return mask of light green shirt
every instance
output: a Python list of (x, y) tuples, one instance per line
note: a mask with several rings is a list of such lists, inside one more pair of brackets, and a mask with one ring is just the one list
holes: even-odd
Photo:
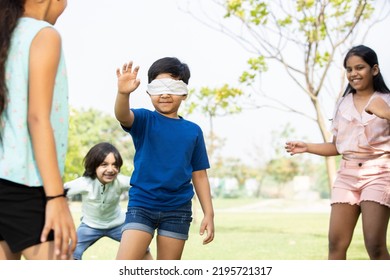
[(81, 194), (82, 198), (82, 216), (81, 221), (90, 227), (98, 229), (109, 229), (123, 224), (125, 219), (125, 213), (121, 211), (120, 202), (120, 197), (123, 192), (129, 190), (130, 186), (130, 177), (118, 174), (117, 178), (111, 183), (104, 185), (97, 179), (92, 179), (88, 177), (81, 177), (65, 184), (65, 189), (68, 189), (67, 196), (71, 197), (77, 194)]
[[(8, 91), (6, 109), (3, 113), (2, 120), (3, 133), (2, 138), (3, 142), (0, 146), (0, 178), (28, 186), (42, 186), (43, 184), (37, 165), (29, 132), (27, 120), (28, 106), (29, 54), (31, 43), (40, 30), (44, 28), (53, 28), (53, 26), (47, 22), (38, 20), (31, 18), (24, 17), (20, 18), (12, 36), (11, 44), (6, 63), (6, 83)], [(55, 81), (50, 119), (54, 135), (58, 162), (54, 162), (51, 164), (57, 164), (62, 175), (64, 170), (66, 151), (67, 153), (68, 121), (69, 112), (68, 105), (68, 83), (65, 63), (62, 50)]]

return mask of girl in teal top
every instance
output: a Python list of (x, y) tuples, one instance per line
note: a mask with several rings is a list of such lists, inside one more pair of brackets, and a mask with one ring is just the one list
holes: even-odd
[(20, 259), (23, 254), (26, 259), (51, 259), (56, 258), (69, 259), (76, 245), (76, 232), (64, 193), (62, 178), (67, 147), (68, 113), (68, 94), (66, 70), (61, 45), (61, 37), (53, 26), (66, 7), (67, 0), (1, 0), (0, 5), (0, 36), (1, 40), (0, 63), (0, 130), (1, 134), (0, 157), (0, 259)]

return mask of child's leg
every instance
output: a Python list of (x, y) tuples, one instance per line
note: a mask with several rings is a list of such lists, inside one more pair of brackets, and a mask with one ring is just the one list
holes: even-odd
[(56, 256), (55, 254), (54, 247), (54, 241), (49, 241), (47, 242), (41, 243), (30, 247), (24, 250), (23, 251), (22, 253), (25, 258), (29, 260), (61, 260), (61, 256), (60, 255)]
[(185, 242), (185, 240), (182, 240), (164, 236), (158, 235), (157, 240), (157, 260), (180, 260), (184, 248)]
[(106, 231), (105, 235), (110, 238), (116, 241), (120, 242), (121, 240), (122, 234), (122, 230), (123, 224), (116, 227), (106, 230)]
[(192, 221), (192, 209), (191, 200), (189, 202), (181, 206), (177, 209), (169, 211), (163, 212), (161, 215), (161, 221), (158, 228), (157, 245), (157, 260), (180, 260), (184, 248), (185, 242), (188, 238), (190, 225)]
[(21, 257), (21, 253), (12, 253), (8, 245), (5, 241), (0, 241), (0, 260), (19, 260)]
[(153, 260), (153, 257), (150, 251), (150, 247), (145, 254), (142, 260)]
[(363, 229), (365, 244), (368, 253), (371, 259), (376, 259), (389, 260), (390, 256), (387, 247), (386, 241), (387, 235), (387, 231), (390, 215), (390, 208), (375, 202), (369, 201), (362, 201), (361, 204), (362, 217), (363, 225)]
[(75, 260), (81, 260), (82, 258), (83, 253), (92, 245), (97, 241), (104, 236), (104, 230), (92, 228), (85, 224), (86, 223), (81, 223), (77, 230), (77, 243), (76, 248), (74, 252), (73, 257)]
[(119, 260), (140, 260), (144, 259), (146, 252), (151, 242), (153, 235), (145, 231), (129, 229), (123, 231), (121, 240), (116, 259)]
[(347, 254), (346, 253), (352, 239), (353, 233), (360, 214), (360, 207), (357, 205), (351, 205), (347, 203), (336, 203), (332, 205), (330, 219), (329, 234), (328, 238), (329, 242), (329, 252), (328, 259), (333, 260), (342, 259), (346, 259)]
[[(121, 241), (122, 235), (122, 229), (123, 225), (119, 225), (121, 226), (118, 226), (109, 230), (106, 232), (106, 236), (111, 238), (119, 242)], [(153, 260), (153, 258), (150, 252), (149, 248), (148, 248), (143, 258), (141, 259), (146, 260)]]

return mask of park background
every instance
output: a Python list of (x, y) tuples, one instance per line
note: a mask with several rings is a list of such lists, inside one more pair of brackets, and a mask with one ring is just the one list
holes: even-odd
[[(216, 240), (211, 244), (203, 247), (198, 233), (200, 214), (199, 207), (195, 207), (195, 219), (183, 259), (327, 259), (327, 231), (329, 212), (329, 192), (328, 177), (324, 160), (318, 157), (302, 155), (291, 157), (284, 152), (284, 142), (296, 138), (317, 142), (323, 142), (311, 101), (285, 72), (284, 67), (271, 59), (267, 64), (253, 64), (253, 58), (261, 57), (244, 42), (252, 40), (248, 33), (241, 33), (244, 28), (243, 23), (226, 16), (226, 8), (217, 4), (225, 2), (236, 6), (249, 1), (177, 0), (146, 0), (142, 1), (124, 0), (69, 0), (67, 9), (55, 25), (62, 35), (67, 64), (70, 87), (69, 99), (71, 107), (69, 149), (65, 173), (65, 181), (79, 177), (83, 173), (82, 159), (90, 147), (100, 141), (110, 141), (118, 147), (126, 162), (121, 173), (131, 175), (134, 150), (130, 137), (121, 130), (113, 115), (116, 92), (116, 69), (129, 60), (140, 66), (141, 86), (131, 95), (132, 106), (153, 109), (145, 92), (147, 81), (147, 69), (157, 58), (174, 55), (189, 65), (192, 74), (189, 85), (192, 92), (183, 109), (182, 116), (199, 124), (205, 133), (212, 166), (209, 172), (216, 212)], [(381, 70), (388, 85), (390, 72), (387, 32), (390, 21), (388, 0), (368, 1), (375, 10), (367, 21), (361, 21), (354, 30), (352, 38), (341, 45), (331, 63), (320, 102), (325, 120), (331, 119), (334, 105), (345, 83), (342, 68), (342, 57), (352, 45), (363, 43), (373, 48), (378, 54)], [(85, 253), (85, 259), (114, 259), (117, 247), (116, 243), (104, 239)], [(367, 260), (359, 223), (348, 258)], [(299, 16), (298, 3), (309, 5), (326, 1), (284, 1), (295, 16)], [(287, 44), (282, 50), (293, 63), (300, 61), (302, 54)], [(70, 203), (77, 224), (80, 216), (80, 203), (76, 201)], [(256, 78), (252, 85), (242, 79), (245, 70), (248, 75), (255, 73)], [(258, 13), (262, 13), (261, 2), (280, 3), (279, 1), (254, 1)], [(354, 6), (358, 1), (335, 1)], [(298, 108), (303, 112), (295, 114), (293, 108)], [(326, 54), (319, 61), (326, 64)], [(228, 35), (231, 29), (238, 35)], [(281, 106), (281, 101), (289, 107)]]

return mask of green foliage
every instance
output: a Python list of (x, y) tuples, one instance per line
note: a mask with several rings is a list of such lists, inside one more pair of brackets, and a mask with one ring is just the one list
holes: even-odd
[(327, 51), (325, 51), (325, 52), (321, 54), (320, 52), (316, 52), (315, 61), (315, 63), (319, 65), (321, 67), (323, 67), (330, 59), (330, 53)]
[(259, 181), (261, 180), (263, 172), (257, 168), (250, 166), (246, 164), (239, 158), (228, 157), (230, 158), (219, 158), (213, 165), (213, 167), (210, 171), (210, 176), (220, 178), (234, 178), (237, 180), (239, 189), (243, 190), (246, 180), (251, 179), (255, 179)]
[(295, 132), (294, 128), (292, 127), (290, 123), (287, 123), (282, 129), (281, 131), (275, 129), (272, 133), (273, 142), (273, 149), (275, 153), (272, 159), (268, 161), (265, 168), (265, 172), (268, 177), (272, 178), (275, 183), (277, 188), (279, 189), (278, 194), (281, 194), (281, 189), (284, 184), (289, 182), (296, 176), (300, 173), (300, 165), (295, 158), (291, 157), (286, 157), (286, 154), (284, 150), (285, 142), (284, 144), (285, 139), (292, 139)]
[(346, 36), (360, 18), (367, 19), (372, 15), (373, 9), (372, 5), (367, 1), (337, 0), (329, 1), (329, 5), (323, 1), (305, 0), (297, 1), (296, 9), (299, 14), (298, 14), (300, 30), (304, 33), (307, 41), (313, 43), (323, 41), (329, 36), (333, 37), (334, 36), (341, 37)]
[[(370, 19), (374, 11), (373, 4), (373, 0), (356, 1), (352, 0), (331, 0), (327, 1), (309, 0), (290, 1), (254, 0), (225, 0), (226, 18), (234, 17), (242, 21), (253, 38), (253, 42), (258, 43), (259, 47), (257, 53), (262, 54), (266, 53), (271, 55), (269, 58), (274, 58), (272, 53), (282, 50), (283, 45), (285, 48), (287, 42), (294, 42), (298, 44), (306, 45), (310, 49), (313, 43), (313, 53), (307, 53), (309, 60), (305, 58), (306, 61), (314, 62), (313, 66), (325, 67), (330, 58), (325, 49), (321, 48), (320, 44), (329, 44), (336, 47), (342, 41), (349, 37), (357, 24)], [(245, 71), (240, 80), (245, 83), (249, 80), (253, 80), (253, 73)], [(252, 61), (248, 61), (249, 68), (254, 71)], [(259, 68), (258, 74), (268, 69)], [(250, 41), (247, 36), (246, 41)]]
[(185, 111), (189, 114), (193, 113), (197, 111), (204, 114), (205, 113), (210, 117), (221, 116), (240, 112), (241, 108), (238, 103), (239, 97), (243, 95), (243, 91), (237, 88), (231, 87), (227, 84), (225, 84), (221, 87), (217, 88), (202, 87), (199, 91), (191, 93), (190, 98), (191, 102), (186, 102), (185, 107)]
[(305, 9), (313, 7), (315, 1), (313, 0), (298, 0), (296, 4), (297, 8), (297, 11), (301, 12), (302, 11)]
[(279, 19), (277, 20), (277, 24), (282, 27), (285, 27), (292, 24), (293, 20), (292, 16), (290, 15), (286, 16), (285, 18)]
[(330, 190), (328, 186), (328, 178), (325, 164), (320, 164), (322, 165), (317, 164), (315, 167), (317, 168), (310, 174), (315, 174), (315, 177), (314, 186), (313, 190), (318, 192), (320, 197), (326, 199), (330, 198)]
[(299, 166), (297, 162), (290, 158), (283, 157), (281, 158), (273, 159), (268, 162), (266, 169), (267, 174), (271, 176), (277, 183), (281, 184), (286, 183), (290, 181), (298, 174), (299, 170)]
[(225, 17), (235, 16), (239, 18), (245, 22), (249, 22), (255, 25), (263, 25), (267, 23), (269, 14), (269, 10), (266, 1), (250, 0), (247, 1), (243, 0), (226, 0), (226, 9), (227, 13), (226, 13)]
[(227, 84), (225, 84), (221, 87), (215, 88), (202, 87), (200, 91), (192, 91), (189, 99), (190, 101), (185, 102), (185, 106), (181, 110), (188, 115), (197, 112), (207, 116), (210, 124), (210, 130), (208, 142), (208, 147), (209, 157), (212, 159), (217, 149), (221, 147), (217, 145), (220, 141), (214, 132), (213, 125), (213, 121), (215, 117), (238, 113), (241, 112), (241, 107), (239, 101), (241, 96), (244, 94), (243, 91), (237, 88), (231, 87)]
[(240, 82), (249, 85), (251, 85), (254, 81), (258, 73), (266, 72), (268, 69), (268, 67), (264, 56), (257, 56), (259, 57), (255, 57), (248, 59), (247, 63), (249, 67), (249, 70), (243, 72), (239, 79)]
[(115, 146), (120, 152), (124, 162), (121, 171), (122, 174), (130, 175), (133, 169), (132, 162), (134, 154), (134, 149), (131, 138), (127, 133), (123, 131), (115, 118), (105, 113), (94, 109), (80, 110), (72, 108), (70, 114), (69, 126), (68, 149), (65, 166), (65, 170), (64, 181), (66, 182), (82, 176), (84, 171), (83, 160), (86, 154), (92, 146), (101, 142), (109, 142)]
[(225, 17), (229, 17), (233, 15), (234, 15), (244, 20), (244, 12), (245, 12), (242, 8), (242, 0), (228, 0), (230, 1), (226, 1), (226, 8), (227, 12), (225, 16)]
[[(262, 92), (255, 87), (251, 87), (255, 93), (259, 93), (273, 103), (278, 103), (289, 111), (302, 114), (317, 121), (318, 127), (325, 142), (329, 136), (329, 131), (325, 124), (325, 118), (320, 108), (323, 108), (320, 96), (327, 92), (326, 88), (334, 88), (327, 86), (329, 73), (334, 60), (348, 48), (350, 44), (369, 31), (373, 24), (382, 19), (373, 17), (375, 0), (299, 0), (295, 1), (253, 0), (221, 0), (225, 5), (225, 18), (237, 19), (241, 23), (238, 29), (233, 31), (229, 35), (241, 42), (244, 47), (256, 55), (247, 61), (248, 69), (244, 70), (239, 79), (243, 85), (252, 85), (264, 72), (268, 70), (267, 63), (271, 61), (276, 63), (283, 67), (287, 78), (294, 82), (301, 91), (296, 91), (309, 98), (316, 113), (314, 117), (309, 116), (306, 111), (297, 106), (287, 106), (282, 98), (274, 98)], [(273, 175), (277, 180), (284, 180), (282, 174), (277, 169), (276, 162), (271, 161), (268, 168), (268, 172), (278, 172)], [(294, 164), (285, 160), (279, 167), (294, 170)], [(329, 185), (333, 178), (333, 170), (328, 170)], [(288, 55), (287, 49), (295, 51), (297, 55)], [(255, 107), (274, 107), (263, 103)], [(277, 156), (274, 160), (284, 160)], [(346, 86), (341, 82), (340, 87)], [(291, 175), (286, 174), (286, 179)], [(330, 98), (334, 99), (334, 94)]]
[(280, 158), (278, 159), (273, 159), (268, 162), (266, 170), (267, 174), (269, 174), (277, 183), (281, 184), (286, 183), (290, 181), (298, 174), (299, 168), (298, 164), (294, 161), (288, 158)]

